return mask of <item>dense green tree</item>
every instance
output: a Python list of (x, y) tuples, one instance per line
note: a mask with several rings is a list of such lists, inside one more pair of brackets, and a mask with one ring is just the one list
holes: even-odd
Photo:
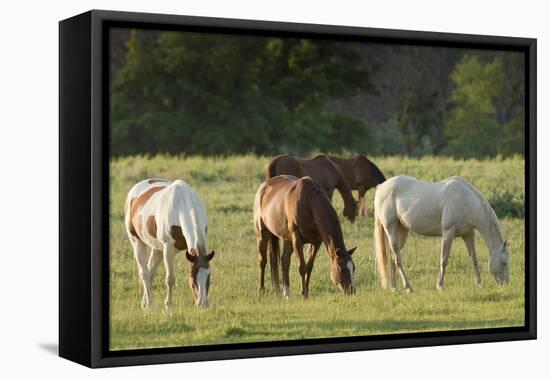
[(499, 153), (505, 155), (523, 152), (523, 109), (522, 96), (512, 93), (515, 89), (509, 90), (511, 79), (504, 74), (502, 60), (497, 58), (484, 64), (477, 56), (466, 55), (456, 67), (451, 76), (455, 86), (451, 96), (452, 104), (452, 109), (444, 128), (447, 145), (445, 151), (458, 157), (470, 157), (493, 156)]
[[(365, 61), (363, 52), (357, 44), (331, 41), (170, 32), (153, 35), (134, 31), (127, 44), (126, 62), (117, 73), (112, 83), (112, 143), (114, 154), (129, 154), (141, 151), (200, 154), (221, 154), (245, 152), (274, 153), (284, 150), (301, 153), (322, 149), (329, 151), (354, 145), (354, 129), (346, 130), (350, 133), (349, 140), (341, 137), (334, 140), (335, 128), (342, 127), (342, 116), (325, 110), (328, 99), (350, 97), (361, 91), (372, 91), (371, 68)], [(367, 127), (359, 120), (355, 120), (359, 135), (363, 135)]]
[(403, 155), (448, 154), (461, 157), (524, 154), (524, 121), (525, 115), (524, 54), (517, 52), (454, 49), (435, 47), (360, 43), (323, 40), (180, 32), (125, 30), (111, 38), (111, 150), (114, 155), (145, 153), (229, 154), (250, 152), (261, 154), (290, 153), (307, 155), (316, 152), (354, 153)]

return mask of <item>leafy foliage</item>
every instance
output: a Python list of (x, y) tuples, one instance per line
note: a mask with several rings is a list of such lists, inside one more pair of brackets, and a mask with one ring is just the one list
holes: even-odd
[(465, 50), (418, 46), (373, 44), (312, 39), (284, 38), (220, 34), (126, 30), (114, 40), (111, 57), (111, 150), (114, 156), (158, 153), (216, 155), (251, 153), (263, 155), (282, 153), (309, 155), (315, 152), (377, 154), (419, 156), (444, 154), (463, 158), (523, 154), (525, 117), (524, 55), (516, 52)]
[(323, 108), (329, 97), (346, 97), (374, 88), (369, 80), (371, 68), (366, 64), (363, 53), (356, 44), (315, 40), (270, 38), (169, 32), (152, 35), (134, 31), (128, 43), (127, 61), (117, 74), (112, 84), (112, 146), (116, 154), (130, 154), (142, 151), (199, 154), (223, 154), (239, 152), (274, 153), (284, 148), (297, 152), (306, 152), (321, 146), (330, 150), (347, 147), (346, 140), (332, 138), (344, 123), (357, 125), (363, 134), (368, 133), (364, 122), (328, 112)]
[[(523, 153), (523, 111), (519, 111), (509, 114), (506, 109), (519, 109), (523, 107), (508, 103), (511, 99), (506, 90), (506, 78), (503, 71), (502, 61), (496, 57), (492, 62), (484, 63), (476, 56), (465, 56), (452, 73), (451, 78), (456, 86), (452, 95), (453, 108), (444, 129), (447, 140), (447, 152), (458, 157), (494, 156), (498, 153), (505, 155), (516, 153)], [(516, 103), (522, 98), (515, 98)]]

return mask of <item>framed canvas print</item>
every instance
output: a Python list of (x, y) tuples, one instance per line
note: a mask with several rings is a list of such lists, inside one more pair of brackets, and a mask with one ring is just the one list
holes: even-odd
[(94, 10), (60, 22), (60, 262), (59, 355), (90, 367), (99, 367), (530, 339), (536, 338), (536, 148), (536, 40), (532, 39), (102, 11)]

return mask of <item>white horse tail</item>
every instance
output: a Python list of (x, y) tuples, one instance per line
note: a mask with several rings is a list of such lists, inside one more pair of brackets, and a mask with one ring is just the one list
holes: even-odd
[(377, 266), (378, 273), (380, 277), (382, 287), (387, 289), (388, 285), (388, 266), (387, 262), (388, 258), (388, 244), (389, 242), (383, 226), (378, 217), (375, 208), (375, 223), (374, 228), (375, 250), (376, 255), (375, 258)]

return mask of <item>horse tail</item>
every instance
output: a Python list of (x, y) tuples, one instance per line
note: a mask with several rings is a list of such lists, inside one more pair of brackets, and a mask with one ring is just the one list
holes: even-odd
[(380, 277), (382, 287), (387, 289), (388, 285), (388, 266), (387, 262), (388, 258), (388, 240), (383, 226), (379, 219), (375, 208), (375, 223), (374, 228), (375, 250), (376, 255), (375, 258), (377, 266), (378, 273)]
[(280, 291), (279, 290), (279, 264), (280, 256), (279, 239), (275, 236), (271, 236), (268, 242), (268, 247), (270, 263), (271, 274), (271, 278), (273, 286), (276, 292)]

